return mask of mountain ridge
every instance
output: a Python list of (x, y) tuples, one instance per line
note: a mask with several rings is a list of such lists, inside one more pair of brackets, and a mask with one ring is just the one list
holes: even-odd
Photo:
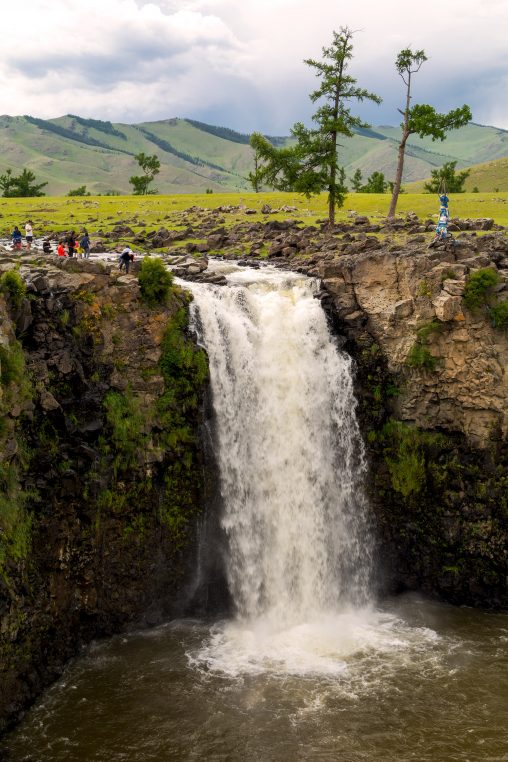
[[(128, 178), (140, 171), (134, 156), (139, 153), (158, 154), (162, 167), (153, 185), (162, 193), (249, 191), (248, 173), (253, 169), (253, 153), (249, 145), (249, 135), (223, 126), (212, 125), (192, 119), (173, 118), (130, 124), (82, 117), (74, 113), (46, 120), (30, 116), (0, 115), (0, 174), (10, 167), (15, 174), (26, 167), (34, 172), (39, 182), (47, 182), (46, 195), (61, 195), (84, 184), (91, 193), (132, 193)], [(431, 171), (448, 161), (456, 161), (459, 169), (508, 157), (508, 130), (472, 122), (465, 127), (450, 133), (442, 143), (412, 136), (407, 145), (404, 182), (409, 183), (430, 177)], [(383, 172), (388, 180), (395, 174), (400, 128), (382, 125), (357, 130), (352, 138), (340, 138), (339, 160), (349, 179), (358, 168), (365, 178), (374, 171)], [(285, 145), (291, 138), (287, 136), (266, 136), (276, 145)]]

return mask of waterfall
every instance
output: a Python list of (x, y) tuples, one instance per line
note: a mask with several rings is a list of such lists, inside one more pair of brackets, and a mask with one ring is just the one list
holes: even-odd
[(279, 633), (365, 606), (369, 599), (371, 559), (367, 514), (362, 488), (365, 465), (356, 417), (350, 358), (339, 350), (330, 332), (320, 301), (315, 298), (318, 282), (269, 267), (257, 270), (221, 265), (227, 272), (228, 285), (189, 284), (194, 296), (192, 308), (193, 325), (209, 356), (216, 445), (222, 504), (221, 523), (227, 537), (226, 573), (236, 612), (236, 626), (249, 629), (263, 623), (264, 631)]

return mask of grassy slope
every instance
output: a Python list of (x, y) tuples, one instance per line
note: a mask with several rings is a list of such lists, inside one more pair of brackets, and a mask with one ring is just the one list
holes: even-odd
[[(472, 191), (474, 187), (478, 188), (480, 192), (488, 192), (492, 189), (497, 189), (502, 192), (508, 191), (508, 156), (491, 162), (474, 165), (468, 168), (470, 170), (470, 174), (465, 183), (466, 191)], [(408, 184), (405, 188), (412, 193), (421, 193), (424, 189), (425, 182), (428, 182), (430, 178), (426, 178), (428, 179)]]
[[(173, 146), (177, 151), (202, 160), (200, 165), (162, 149), (154, 143), (135, 126), (118, 124), (112, 126), (124, 134), (126, 139), (83, 124), (68, 116), (50, 120), (56, 125), (72, 130), (78, 137), (85, 135), (103, 143), (107, 148), (92, 146), (42, 130), (20, 117), (0, 117), (0, 173), (10, 166), (17, 173), (25, 167), (32, 169), (40, 181), (48, 181), (47, 192), (51, 194), (63, 194), (84, 183), (91, 192), (104, 193), (110, 190), (130, 192), (129, 177), (140, 172), (133, 156), (141, 151), (150, 154), (156, 153), (161, 161), (161, 171), (154, 183), (161, 193), (196, 193), (208, 188), (221, 192), (248, 190), (246, 175), (251, 168), (252, 152), (249, 146), (214, 136), (181, 119), (174, 119), (143, 123), (138, 125)], [(404, 181), (409, 182), (430, 176), (430, 170), (456, 158), (460, 167), (482, 159), (508, 155), (508, 132), (472, 124), (465, 128), (452, 132), (444, 143), (412, 138), (406, 154)], [(374, 171), (382, 171), (388, 179), (394, 177), (399, 133), (399, 128), (380, 127), (376, 133), (360, 134), (341, 140), (340, 161), (345, 167), (349, 179), (357, 168), (362, 171), (364, 179)], [(505, 188), (504, 184), (494, 177), (492, 186), (488, 186), (490, 176), (487, 172), (479, 185), (480, 189)]]
[[(430, 138), (420, 138), (412, 134), (408, 142), (408, 146), (423, 149), (436, 153), (440, 153), (457, 160), (459, 166), (464, 166), (476, 163), (487, 161), (508, 155), (508, 131), (492, 127), (470, 123), (465, 127), (449, 132), (444, 142), (434, 141)], [(377, 131), (397, 141), (400, 139), (400, 129), (393, 127), (378, 127)]]

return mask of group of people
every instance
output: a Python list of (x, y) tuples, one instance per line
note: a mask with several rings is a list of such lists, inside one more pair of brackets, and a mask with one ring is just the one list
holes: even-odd
[[(20, 250), (22, 247), (22, 240), (23, 236), (17, 225), (16, 225), (11, 235), (14, 250)], [(32, 221), (28, 220), (25, 225), (25, 232), (26, 248), (30, 251), (33, 240), (33, 230)]]
[[(57, 249), (57, 255), (60, 257), (66, 257), (89, 258), (91, 245), (90, 238), (86, 229), (81, 238), (77, 237), (74, 230), (64, 239), (60, 240)], [(129, 273), (130, 266), (134, 259), (134, 254), (129, 246), (125, 246), (119, 257), (119, 266), (120, 270), (125, 269), (126, 273)], [(22, 249), (22, 242), (23, 236), (18, 226), (15, 226), (11, 236), (13, 247), (16, 251)], [(26, 248), (30, 250), (33, 240), (33, 229), (32, 222), (30, 219), (25, 225), (25, 230)], [(42, 245), (44, 254), (53, 254), (50, 238), (45, 238)]]
[[(78, 257), (89, 258), (90, 252), (90, 239), (87, 231), (85, 229), (82, 237), (78, 238), (73, 230), (67, 238), (60, 241), (57, 250), (58, 256)], [(23, 246), (22, 240), (23, 236), (18, 226), (16, 225), (11, 235), (14, 250), (21, 250)], [(25, 232), (26, 248), (30, 251), (33, 241), (33, 224), (29, 219), (25, 225)], [(48, 254), (52, 253), (51, 239), (47, 238), (43, 242), (42, 247), (44, 253)]]
[[(73, 230), (66, 239), (60, 241), (57, 250), (57, 255), (61, 257), (66, 257), (89, 258), (90, 252), (90, 239), (87, 231), (85, 230), (83, 235), (80, 240)], [(43, 251), (44, 249), (44, 242), (43, 244)]]

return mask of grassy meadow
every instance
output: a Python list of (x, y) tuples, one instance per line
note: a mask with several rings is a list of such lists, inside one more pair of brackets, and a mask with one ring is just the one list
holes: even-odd
[[(309, 226), (327, 218), (326, 194), (309, 199), (292, 193), (245, 193), (215, 194), (191, 194), (140, 196), (54, 197), (0, 199), (0, 237), (9, 237), (16, 223), (24, 233), (23, 226), (28, 219), (32, 219), (35, 237), (39, 237), (73, 229), (78, 233), (85, 227), (92, 237), (99, 237), (119, 224), (128, 225), (134, 232), (154, 230), (162, 227), (179, 230), (200, 219), (201, 211), (191, 208), (212, 209), (220, 206), (245, 207), (256, 211), (257, 215), (246, 215), (243, 209), (224, 213), (221, 217), (227, 227), (239, 222), (253, 222), (262, 220), (294, 218)], [(491, 217), (499, 224), (508, 226), (508, 193), (465, 193), (450, 196), (450, 212), (452, 217), (470, 218)], [(349, 194), (342, 209), (337, 212), (337, 221), (346, 220), (350, 211), (369, 216), (374, 222), (383, 219), (386, 215), (390, 198), (388, 194)], [(414, 212), (421, 218), (438, 215), (438, 197), (428, 194), (405, 194), (400, 195), (397, 212), (401, 215)], [(296, 211), (287, 211), (269, 215), (261, 214), (263, 204), (269, 204), (274, 210), (284, 206), (296, 207)]]

